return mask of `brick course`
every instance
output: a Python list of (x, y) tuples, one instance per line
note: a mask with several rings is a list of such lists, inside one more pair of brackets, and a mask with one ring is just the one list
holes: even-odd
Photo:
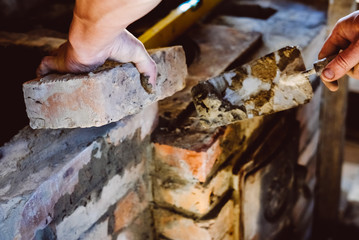
[[(0, 218), (5, 220), (0, 222), (0, 238), (5, 240), (9, 239), (31, 239), (39, 231), (49, 225), (58, 239), (76, 239), (91, 228), (104, 216), (114, 214), (107, 211), (113, 206), (130, 190), (135, 188), (137, 182), (146, 176), (148, 167), (147, 162), (151, 155), (151, 149), (148, 135), (153, 129), (157, 116), (157, 103), (146, 108), (138, 114), (127, 118), (125, 120), (98, 128), (67, 130), (37, 130), (25, 129), (9, 143), (0, 148), (2, 154), (0, 175), (1, 179), (1, 191)], [(153, 124), (142, 124), (144, 118)], [(34, 155), (28, 153), (33, 151), (37, 153)], [(15, 147), (18, 151), (12, 151)], [(37, 165), (32, 164), (37, 161)], [(19, 185), (21, 181), (25, 183)], [(55, 152), (52, 148), (56, 148)]]

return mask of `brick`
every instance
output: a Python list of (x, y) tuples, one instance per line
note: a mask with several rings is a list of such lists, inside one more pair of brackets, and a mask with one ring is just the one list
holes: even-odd
[(100, 240), (98, 239), (105, 240), (112, 240), (112, 237), (108, 235), (108, 219), (107, 219), (104, 221), (99, 223), (94, 226), (89, 230), (80, 236), (79, 240)]
[(128, 227), (134, 220), (136, 218), (148, 207), (150, 200), (147, 195), (148, 190), (143, 182), (134, 190), (138, 190), (136, 191), (132, 190), (116, 204), (116, 208), (114, 212), (114, 217), (115, 221), (114, 228), (114, 232), (117, 232), (124, 228)]
[(204, 151), (200, 152), (164, 145), (159, 144), (155, 143), (155, 149), (158, 158), (165, 162), (169, 165), (182, 169), (182, 174), (192, 176), (197, 179), (201, 182), (205, 181), (221, 151), (219, 147), (219, 141), (217, 141), (209, 147), (208, 151)]
[[(173, 171), (167, 176), (180, 176), (179, 181), (199, 182), (203, 183), (216, 172), (216, 169), (229, 159), (230, 156), (232, 160), (238, 159), (243, 152), (258, 135), (258, 133), (262, 127), (263, 118), (256, 118), (231, 125), (225, 128), (201, 129), (198, 121), (192, 122), (189, 120), (185, 120), (185, 124), (179, 124), (178, 129), (171, 130), (164, 128), (162, 131), (160, 125), (152, 135), (154, 143), (155, 156), (154, 160), (155, 168), (155, 175), (164, 175), (167, 169)], [(177, 178), (173, 177), (174, 181)]]
[(157, 82), (153, 94), (148, 94), (141, 85), (139, 73), (133, 64), (121, 64), (113, 62), (109, 62), (96, 71), (86, 74), (75, 75), (71, 74), (61, 75), (57, 74), (53, 74), (24, 83), (23, 86), (24, 97), (27, 114), (30, 120), (30, 126), (35, 129), (40, 128), (68, 128), (101, 126), (111, 122), (117, 121), (129, 115), (137, 113), (145, 107), (159, 100), (172, 95), (176, 92), (184, 88), (187, 71), (184, 52), (182, 47), (176, 46), (175, 47), (165, 48), (150, 51), (152, 57), (155, 61), (157, 65), (158, 75)]
[(121, 231), (117, 236), (118, 237), (113, 239), (122, 240), (134, 240), (155, 239), (154, 236), (154, 232), (155, 230), (153, 222), (153, 218), (152, 213), (150, 208), (148, 208), (140, 215), (126, 228), (122, 230)]
[[(79, 236), (91, 227), (111, 204), (115, 204), (138, 180), (145, 172), (147, 168), (145, 160), (151, 156), (149, 136), (156, 122), (157, 116), (157, 103), (146, 108), (138, 114), (129, 117), (119, 122), (97, 128), (58, 130), (33, 130), (27, 127), (0, 149), (1, 154), (0, 169), (0, 220), (0, 239), (32, 239), (36, 232), (55, 222), (59, 223), (62, 217), (57, 218), (58, 212), (63, 207), (64, 212), (69, 215), (59, 228), (64, 229), (79, 225), (75, 235)], [(66, 208), (66, 204), (75, 208), (82, 201), (80, 196), (74, 197), (75, 192), (85, 194), (87, 193), (94, 197), (87, 201), (87, 208), (82, 206), (76, 209), (88, 217), (83, 221), (74, 218), (78, 212)], [(107, 196), (97, 200), (97, 193), (92, 191), (102, 185), (103, 184), (102, 194)], [(65, 203), (65, 196), (71, 196), (73, 203)], [(97, 208), (98, 212), (94, 211), (86, 212), (92, 206)], [(142, 144), (142, 150), (133, 148)], [(143, 124), (144, 116), (149, 123)], [(56, 237), (60, 237), (67, 232), (62, 232)], [(120, 149), (127, 149), (127, 155)], [(59, 204), (62, 198), (65, 205)], [(110, 158), (113, 154), (117, 154), (115, 158)], [(104, 182), (90, 182), (95, 180)], [(128, 171), (134, 174), (129, 176)], [(105, 186), (106, 180), (110, 182)], [(75, 223), (71, 223), (72, 218)]]
[(96, 197), (95, 193), (91, 198), (92, 200), (85, 205), (87, 206), (80, 206), (70, 215), (66, 217), (56, 226), (57, 238), (58, 240), (76, 239), (84, 232), (90, 228), (102, 215), (106, 213), (109, 207), (113, 205), (123, 197), (130, 189), (134, 188), (135, 182), (139, 180), (137, 179), (144, 174), (144, 163), (140, 164), (124, 171), (124, 176), (116, 175), (111, 179), (109, 180), (108, 184), (104, 186), (101, 192), (100, 196)]
[(179, 215), (163, 209), (156, 209), (154, 212), (155, 223), (157, 228), (157, 234), (163, 235), (166, 239), (181, 240), (195, 240), (199, 239), (204, 240), (220, 240), (233, 231), (233, 224), (235, 216), (234, 217), (233, 210), (234, 206), (232, 201), (230, 199), (223, 207), (215, 218), (207, 220), (196, 220)]
[(215, 127), (230, 124), (245, 119), (272, 113), (289, 109), (300, 105), (309, 102), (313, 94), (311, 85), (308, 78), (299, 73), (305, 70), (305, 66), (299, 50), (295, 47), (286, 47), (267, 55), (242, 66), (238, 67), (219, 76), (198, 84), (192, 88), (193, 101), (195, 105), (201, 123), (206, 127)]
[[(211, 211), (215, 207), (226, 192), (231, 188), (232, 182), (232, 173), (230, 167), (217, 173), (210, 182), (204, 185), (197, 181), (187, 181), (183, 178), (177, 182), (175, 182), (175, 178), (179, 179), (180, 177), (176, 170), (168, 170), (165, 174), (161, 173), (153, 177), (153, 192), (155, 204), (162, 206), (170, 206), (171, 208), (175, 208), (179, 211), (196, 215), (200, 217)], [(181, 181), (181, 184), (177, 183)]]

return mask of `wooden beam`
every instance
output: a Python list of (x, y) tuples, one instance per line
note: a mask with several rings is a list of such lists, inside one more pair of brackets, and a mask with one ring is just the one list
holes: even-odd
[[(335, 236), (338, 223), (338, 213), (341, 190), (340, 188), (344, 146), (345, 140), (345, 121), (347, 105), (348, 85), (348, 77), (343, 77), (339, 82), (340, 89), (334, 93), (325, 88), (323, 92), (323, 97), (320, 120), (321, 122), (321, 133), (319, 146), (317, 170), (317, 181), (314, 214), (313, 239), (317, 240), (333, 238)], [(342, 17), (350, 13), (354, 10), (354, 0), (329, 0), (328, 19), (328, 33), (332, 30), (336, 22)]]
[(186, 2), (170, 12), (168, 15), (153, 26), (140, 36), (139, 39), (144, 45), (147, 48), (155, 48), (167, 46), (173, 41), (180, 36), (187, 30), (195, 23), (200, 19), (204, 17), (220, 3), (224, 0), (203, 0), (201, 1), (191, 0)]

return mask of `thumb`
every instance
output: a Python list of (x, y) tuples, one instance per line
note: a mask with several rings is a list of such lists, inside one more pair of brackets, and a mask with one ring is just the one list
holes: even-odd
[(342, 77), (352, 69), (359, 61), (359, 43), (358, 41), (349, 45), (349, 47), (344, 50), (337, 55), (325, 68), (323, 71), (321, 76), (323, 81), (330, 82), (337, 80)]
[(45, 56), (42, 60), (36, 71), (37, 78), (45, 75), (49, 73), (57, 70), (58, 69), (56, 61), (56, 57), (52, 56)]

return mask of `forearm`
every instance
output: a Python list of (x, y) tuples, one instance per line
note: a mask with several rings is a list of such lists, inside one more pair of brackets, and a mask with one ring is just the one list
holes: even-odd
[(87, 0), (77, 0), (75, 5), (74, 14), (69, 33), (69, 41), (71, 45), (70, 54), (74, 54), (79, 59), (89, 65), (93, 59), (98, 59), (102, 56), (97, 56), (99, 50), (106, 47), (110, 47), (110, 43), (118, 36), (118, 34), (130, 24), (143, 16), (155, 7), (160, 1), (160, 0)]

